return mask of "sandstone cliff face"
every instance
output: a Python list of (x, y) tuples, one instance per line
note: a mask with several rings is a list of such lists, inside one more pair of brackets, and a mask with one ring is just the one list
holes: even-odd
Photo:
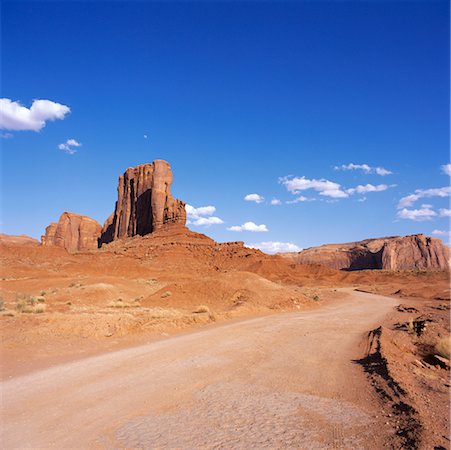
[(421, 235), (413, 235), (391, 240), (385, 244), (382, 256), (382, 268), (390, 270), (417, 269), (447, 269), (449, 262), (449, 249), (445, 247), (441, 240)]
[(431, 270), (449, 270), (449, 264), (450, 250), (439, 239), (431, 238), (420, 234), (403, 237), (392, 237), (364, 240), (364, 241), (342, 244), (333, 244), (307, 249), (289, 257), (301, 264), (318, 264), (339, 270), (383, 269), (390, 270), (424, 269)]
[(46, 234), (41, 239), (42, 245), (47, 246), (56, 246), (64, 248), (70, 253), (74, 253), (78, 251), (97, 249), (98, 245), (98, 241), (101, 231), (101, 225), (93, 219), (85, 216), (68, 212), (64, 212), (57, 223), (53, 223), (46, 227)]
[(136, 167), (127, 169), (123, 175), (119, 177), (118, 190), (118, 198), (115, 209), (103, 226), (100, 243), (108, 243), (114, 240), (139, 235), (146, 235), (167, 226), (185, 226), (186, 219), (185, 203), (172, 197), (170, 190), (172, 182), (172, 172), (168, 162), (161, 160), (157, 160), (150, 164), (143, 164)]

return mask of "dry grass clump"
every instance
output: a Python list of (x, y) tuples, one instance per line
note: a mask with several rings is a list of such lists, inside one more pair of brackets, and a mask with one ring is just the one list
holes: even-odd
[(322, 300), (316, 291), (309, 290), (305, 290), (302, 292), (304, 296), (316, 302)]
[(5, 303), (3, 299), (4, 298), (0, 298), (0, 311), (4, 311), (5, 309)]
[(173, 294), (169, 291), (164, 292), (161, 296), (161, 298), (166, 298), (171, 296)]
[(200, 305), (192, 312), (196, 314), (205, 313), (210, 313), (210, 310), (208, 306), (204, 305)]
[(34, 308), (33, 313), (37, 313), (36, 314), (40, 313), (44, 313), (46, 310), (46, 305), (41, 303), (34, 306)]
[(45, 300), (43, 297), (33, 297), (27, 294), (18, 293), (16, 296), (17, 303), (16, 306), (17, 310), (21, 313), (36, 313), (34, 314), (44, 313), (46, 310), (46, 305), (44, 304)]
[(130, 307), (130, 304), (126, 302), (124, 302), (122, 298), (120, 298), (118, 299), (113, 301), (108, 304), (109, 307), (116, 308), (126, 308)]
[(446, 336), (448, 337), (443, 337), (436, 343), (435, 348), (436, 353), (440, 356), (449, 360), (450, 360), (451, 346), (451, 336)]

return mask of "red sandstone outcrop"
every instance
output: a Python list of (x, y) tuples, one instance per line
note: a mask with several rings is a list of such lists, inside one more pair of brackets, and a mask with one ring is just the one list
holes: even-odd
[(150, 164), (143, 164), (136, 167), (127, 169), (123, 175), (119, 177), (118, 188), (118, 199), (116, 203), (115, 210), (106, 221), (103, 227), (100, 240), (101, 244), (137, 235), (143, 236), (170, 225), (184, 227), (186, 219), (185, 203), (172, 197), (170, 190), (172, 182), (172, 173), (169, 163), (163, 160), (157, 160)]
[(403, 270), (412, 269), (445, 270), (449, 269), (450, 250), (439, 239), (428, 237), (422, 234), (402, 237), (391, 237), (372, 239), (356, 242), (340, 244), (331, 244), (310, 248), (295, 254), (283, 255), (301, 264), (320, 264), (335, 269), (353, 270), (370, 269)]
[(391, 240), (385, 243), (382, 258), (382, 268), (389, 270), (418, 269), (448, 269), (450, 253), (449, 248), (445, 246), (441, 240), (425, 236), (421, 234)]
[(70, 253), (74, 253), (78, 251), (97, 249), (100, 235), (102, 227), (98, 222), (91, 218), (81, 215), (68, 212), (64, 212), (57, 223), (53, 223), (46, 227), (46, 234), (41, 239), (42, 245), (47, 246), (56, 246), (64, 248)]

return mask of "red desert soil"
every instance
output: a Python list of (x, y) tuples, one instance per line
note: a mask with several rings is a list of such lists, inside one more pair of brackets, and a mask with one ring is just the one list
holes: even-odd
[(380, 449), (395, 431), (393, 423), (383, 415), (374, 393), (367, 389), (365, 374), (353, 360), (358, 359), (362, 333), (376, 326), (397, 302), (389, 298), (354, 292), (345, 299), (312, 311), (274, 315), (226, 325), (50, 368), (3, 382), (3, 409), (9, 413), (2, 417), (2, 444), (9, 448), (19, 447), (92, 448), (200, 448), (204, 447), (245, 448), (345, 448)]
[[(199, 447), (396, 448), (449, 448), (449, 360), (436, 356), (438, 343), (449, 337), (449, 272), (377, 271), (342, 272), (319, 266), (297, 265), (280, 256), (269, 256), (236, 243), (218, 245), (205, 236), (185, 231), (162, 232), (112, 243), (98, 251), (69, 254), (57, 247), (42, 247), (23, 239), (0, 238), (1, 292), (3, 310), (0, 314), (2, 417), (2, 448), (22, 447), (147, 448)], [(192, 327), (205, 327), (194, 333)]]

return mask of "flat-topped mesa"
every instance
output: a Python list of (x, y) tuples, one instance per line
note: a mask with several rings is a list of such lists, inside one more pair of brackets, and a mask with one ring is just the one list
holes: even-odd
[(335, 269), (350, 270), (373, 269), (396, 270), (449, 270), (450, 250), (439, 239), (428, 237), (422, 234), (408, 236), (380, 238), (341, 244), (331, 244), (310, 248), (288, 257), (301, 264), (320, 264)]
[(60, 217), (58, 223), (52, 223), (46, 227), (46, 231), (45, 235), (41, 237), (41, 242), (43, 246), (55, 246), (65, 248), (68, 252), (73, 253), (80, 251), (97, 249), (98, 245), (98, 241), (101, 231), (101, 225), (93, 219), (83, 215), (65, 212)]
[(184, 227), (186, 222), (185, 203), (172, 197), (170, 190), (172, 182), (172, 173), (169, 163), (163, 160), (156, 160), (152, 163), (140, 165), (134, 168), (129, 168), (119, 177), (118, 188), (118, 199), (116, 203), (115, 210), (105, 222), (99, 243), (101, 244), (137, 235), (143, 236), (168, 226), (177, 226)]

